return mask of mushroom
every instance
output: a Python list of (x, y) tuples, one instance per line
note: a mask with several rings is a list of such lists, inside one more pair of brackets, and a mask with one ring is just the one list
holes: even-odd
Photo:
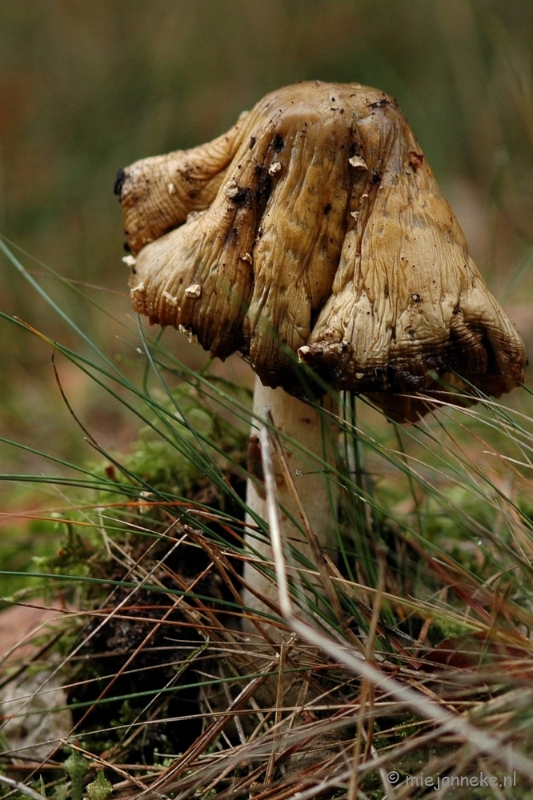
[[(303, 444), (300, 453), (288, 454), (292, 474), (312, 472), (311, 461), (325, 459), (319, 411), (305, 402), (324, 393), (324, 387), (366, 394), (397, 421), (417, 421), (439, 399), (461, 402), (453, 387), (474, 396), (477, 391), (498, 397), (522, 382), (526, 363), (524, 345), (506, 314), (490, 293), (469, 253), (465, 237), (397, 103), (383, 92), (356, 84), (304, 82), (272, 92), (241, 117), (228, 133), (201, 147), (140, 160), (119, 174), (116, 187), (124, 212), (127, 243), (137, 262), (132, 266), (131, 289), (133, 307), (156, 324), (174, 326), (195, 335), (203, 347), (222, 359), (239, 350), (257, 373), (255, 409), (271, 408), (275, 425)], [(299, 475), (295, 482), (313, 528), (326, 547), (333, 546), (332, 498), (323, 475)], [(280, 472), (280, 502), (294, 514), (294, 500)], [(264, 517), (260, 486), (249, 490), (249, 503)]]

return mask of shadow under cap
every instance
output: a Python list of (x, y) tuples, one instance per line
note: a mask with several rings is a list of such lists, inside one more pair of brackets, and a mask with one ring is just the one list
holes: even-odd
[[(470, 255), (463, 233), (396, 102), (378, 90), (354, 84), (303, 82), (268, 94), (226, 134), (201, 147), (142, 160), (124, 170), (117, 187), (124, 212), (128, 245), (137, 258), (132, 270), (131, 289), (134, 308), (155, 323), (187, 329), (214, 355), (223, 358), (238, 350), (247, 357), (263, 383), (301, 397), (303, 389), (295, 362), (298, 358), (332, 389), (366, 393), (393, 418), (413, 421), (430, 409), (432, 396), (455, 401), (441, 386), (441, 379), (468, 393), (468, 385), (497, 397), (522, 382), (526, 361), (524, 345), (508, 317), (489, 291)], [(468, 383), (462, 384), (454, 373), (462, 374)]]

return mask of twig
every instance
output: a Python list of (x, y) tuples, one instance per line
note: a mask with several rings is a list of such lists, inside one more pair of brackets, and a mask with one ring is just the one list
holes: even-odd
[(40, 794), (24, 784), (4, 776), (0, 774), (0, 782), (5, 784), (25, 795), (36, 800), (47, 800), (44, 796)]
[(480, 754), (491, 756), (511, 770), (515, 770), (530, 781), (533, 773), (533, 761), (511, 747), (500, 737), (489, 735), (435, 703), (429, 703), (421, 693), (384, 674), (381, 670), (362, 657), (356, 657), (341, 643), (327, 636), (309, 624), (296, 614), (290, 596), (281, 532), (280, 515), (277, 500), (277, 490), (272, 458), (271, 433), (267, 424), (260, 423), (261, 447), (266, 496), (266, 505), (279, 592), (280, 609), (288, 626), (306, 641), (318, 647), (329, 656), (372, 684), (425, 718), (431, 720), (440, 727), (441, 733), (452, 732), (468, 742), (470, 746)]

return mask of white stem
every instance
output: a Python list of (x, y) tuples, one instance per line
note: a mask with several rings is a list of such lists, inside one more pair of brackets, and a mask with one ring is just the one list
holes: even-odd
[[(316, 409), (298, 400), (280, 389), (271, 389), (262, 385), (257, 377), (254, 392), (254, 417), (264, 418), (266, 408), (270, 411), (275, 426), (281, 434), (280, 438), (297, 493), (311, 527), (321, 544), (332, 558), (336, 548), (335, 521), (335, 510), (337, 499), (336, 482), (328, 476), (322, 462), (332, 463), (334, 429)], [(282, 465), (274, 458), (274, 471), (281, 514), (282, 533), (285, 541), (289, 541), (313, 564), (315, 560), (311, 548), (304, 533), (290, 520), (289, 515), (300, 522), (297, 504), (283, 476)], [(256, 590), (278, 604), (277, 584), (261, 573), (252, 562), (245, 562), (244, 579)], [(247, 487), (247, 505), (259, 517), (267, 519), (266, 503), (262, 485), (249, 480)], [(246, 536), (246, 542), (255, 559), (261, 559), (273, 566), (272, 548), (269, 542), (250, 532)], [(252, 427), (250, 443), (252, 470), (256, 475), (260, 475), (260, 459), (259, 432), (257, 427)], [(268, 607), (249, 591), (245, 590), (243, 594), (244, 601), (247, 606), (258, 611), (269, 611)], [(291, 443), (285, 443), (283, 433), (291, 437)], [(251, 631), (253, 627), (248, 621), (244, 628)], [(246, 522), (254, 524), (250, 515)]]

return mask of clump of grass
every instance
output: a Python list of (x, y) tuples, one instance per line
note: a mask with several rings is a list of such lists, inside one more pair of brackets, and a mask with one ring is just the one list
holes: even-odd
[[(256, 634), (243, 633), (242, 564), (249, 556), (243, 547), (249, 397), (246, 392), (206, 373), (192, 373), (157, 339), (133, 329), (129, 337), (138, 377), (133, 378), (91, 341), (92, 354), (50, 341), (64, 401), (98, 455), (87, 465), (55, 461), (55, 474), (22, 476), (52, 493), (38, 515), (60, 526), (64, 535), (53, 558), (40, 562), (33, 577), (60, 605), (60, 620), (40, 634), (30, 660), (4, 660), (2, 667), (2, 714), (23, 720), (58, 683), (64, 700), (40, 710), (52, 722), (65, 706), (70, 714), (69, 726), (53, 733), (45, 761), (29, 743), (14, 747), (6, 732), (0, 762), (8, 777), (41, 792), (40, 775), (48, 797), (63, 788), (67, 744), (76, 748), (91, 765), (84, 782), (93, 783), (102, 770), (116, 797), (293, 797), (420, 797), (427, 789), (426, 779), (440, 780), (441, 795), (478, 776), (498, 780), (499, 797), (530, 789), (533, 776), (531, 678), (533, 669), (532, 480), (533, 416), (531, 394), (523, 387), (508, 405), (480, 397), (477, 405), (459, 409), (445, 406), (415, 426), (401, 428), (373, 410), (363, 398), (347, 398), (338, 429), (337, 469), (328, 474), (341, 490), (337, 551), (321, 568), (297, 559), (299, 576), (288, 578), (285, 545), (278, 542), (274, 560), (264, 568), (279, 585), (280, 605), (256, 619)], [(78, 420), (60, 376), (65, 360), (92, 377), (108, 403), (117, 403), (137, 421), (138, 437), (128, 453), (108, 452)], [(264, 526), (276, 542), (275, 487), (269, 489), (272, 512)], [(7, 698), (5, 688), (28, 686), (25, 698)], [(265, 447), (277, 447), (276, 433), (262, 428)], [(316, 596), (304, 601), (298, 580), (313, 586)], [(484, 787), (470, 783), (468, 796), (487, 797)], [(31, 588), (17, 598), (27, 603)], [(271, 637), (272, 625), (284, 635)]]

